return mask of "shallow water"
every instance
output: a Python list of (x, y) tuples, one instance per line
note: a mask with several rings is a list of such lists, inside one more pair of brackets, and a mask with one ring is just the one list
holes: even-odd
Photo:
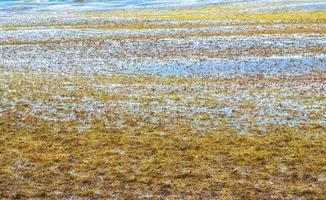
[[(238, 76), (257, 75), (270, 76), (293, 75), (300, 75), (312, 72), (316, 70), (326, 71), (326, 66), (325, 55), (311, 57), (307, 56), (296, 56), (267, 57), (240, 58), (234, 59), (213, 59), (204, 61), (192, 60), (184, 60), (160, 62), (151, 61), (131, 64), (132, 67), (126, 68), (122, 67), (127, 65), (123, 64), (117, 68), (121, 69), (121, 73), (134, 74), (141, 74), (165, 76)], [(89, 74), (93, 72), (88, 69)]]
[(227, 1), (215, 0), (109, 0), (111, 1), (103, 0), (0, 0), (0, 12), (12, 13), (13, 12), (39, 11), (75, 11), (98, 10), (104, 10), (127, 9), (157, 8), (195, 6), (200, 6), (214, 4), (226, 4), (231, 3)]
[[(293, 0), (268, 0), (264, 1), (256, 0), (247, 0), (243, 1), (237, 0), (109, 0), (37, 0), (0, 0), (0, 14), (20, 13), (24, 12), (43, 11), (57, 11), (61, 12), (78, 11), (99, 11), (123, 9), (155, 9), (184, 7), (195, 6), (220, 5), (221, 6), (240, 6), (251, 7), (251, 11), (289, 10), (317, 10), (326, 9), (326, 5), (325, 1), (315, 0), (314, 1), (308, 0), (297, 1)], [(258, 7), (262, 4), (270, 4), (270, 7)]]

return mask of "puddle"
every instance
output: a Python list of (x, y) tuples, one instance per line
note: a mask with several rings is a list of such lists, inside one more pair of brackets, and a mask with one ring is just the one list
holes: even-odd
[(289, 75), (299, 75), (308, 73), (317, 70), (326, 71), (326, 55), (322, 55), (318, 56), (314, 56), (310, 57), (306, 56), (300, 56), (292, 57), (294, 56), (266, 57), (243, 58), (229, 59), (215, 59), (202, 61), (194, 60), (166, 61), (144, 61), (141, 63), (132, 63), (128, 64), (124, 63), (124, 65), (119, 67), (121, 69), (120, 73), (141, 74), (167, 76), (231, 76), (254, 75), (274, 76)]

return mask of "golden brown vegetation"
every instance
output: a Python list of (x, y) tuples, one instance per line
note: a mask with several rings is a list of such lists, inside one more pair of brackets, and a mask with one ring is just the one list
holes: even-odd
[[(123, 61), (135, 59), (156, 59), (160, 61), (195, 58), (199, 60), (223, 58), (244, 58), (248, 56), (258, 56), (325, 55), (325, 47), (319, 44), (326, 32), (324, 28), (326, 18), (325, 11), (249, 12), (240, 8), (208, 7), (176, 10), (99, 12), (95, 13), (71, 14), (75, 17), (102, 18), (119, 17), (136, 20), (117, 22), (73, 22), (7, 25), (2, 27), (3, 37), (0, 43), (4, 61), (11, 67), (0, 67), (0, 199), (7, 199), (222, 199), (326, 199), (326, 120), (326, 73), (314, 66), (309, 66), (314, 70), (294, 76), (289, 75), (266, 77), (260, 75), (252, 76), (169, 77), (149, 75), (103, 74), (86, 74), (78, 71), (79, 64), (87, 63), (92, 67), (90, 60), (119, 59)], [(196, 40), (187, 46), (178, 46), (156, 51), (151, 49), (158, 40), (169, 38), (198, 38), (218, 36), (241, 36), (282, 35), (289, 35), (289, 44), (259, 46), (262, 42), (243, 47), (219, 49), (220, 43), (216, 43), (215, 49), (194, 49)], [(52, 51), (44, 56), (45, 64), (53, 65), (73, 58), (64, 55), (73, 55), (75, 60), (84, 59), (80, 62), (65, 62), (71, 64), (65, 68), (39, 68), (43, 57), (29, 52), (34, 50), (41, 52)], [(77, 31), (68, 37), (59, 31), (53, 37), (49, 34), (36, 39), (28, 34), (51, 29), (73, 29)], [(161, 28), (163, 33), (151, 34), (140, 34), (104, 35), (106, 30), (141, 31)], [(307, 34), (319, 36), (310, 45), (294, 46), (292, 36)], [(230, 31), (207, 31), (203, 29), (227, 27), (245, 26), (249, 29)], [(78, 35), (79, 31), (93, 30), (104, 31), (97, 35)], [(121, 42), (110, 50), (119, 50), (120, 56), (113, 52), (107, 53), (108, 43)], [(186, 30), (175, 33), (167, 31), (174, 29), (184, 29), (195, 28), (193, 32)], [(78, 54), (67, 54), (75, 48), (80, 48)], [(204, 20), (222, 22), (217, 24), (204, 23)], [(13, 68), (12, 63), (22, 66), (29, 65), (24, 68)], [(147, 47), (142, 49), (145, 40), (151, 40)], [(93, 49), (102, 50), (92, 54), (86, 52)], [(19, 62), (13, 59), (19, 57), (27, 59)], [(301, 69), (299, 65), (294, 67), (297, 73)], [(58, 51), (65, 52), (51, 56)], [(325, 61), (320, 58), (320, 66)]]
[[(66, 198), (70, 197), (131, 199), (136, 198), (159, 198), (252, 199), (300, 199), (322, 199), (325, 195), (325, 172), (326, 126), (307, 122), (293, 126), (288, 124), (257, 124), (253, 118), (243, 134), (232, 123), (233, 119), (221, 113), (218, 118), (210, 118), (208, 113), (203, 112), (186, 115), (181, 110), (173, 114), (171, 108), (160, 110), (159, 107), (169, 100), (180, 106), (213, 108), (223, 106), (233, 106), (232, 102), (219, 99), (213, 100), (216, 94), (227, 96), (239, 91), (239, 87), (247, 87), (250, 92), (258, 91), (267, 95), (275, 95), (279, 99), (305, 99), (308, 95), (311, 101), (306, 101), (307, 104), (324, 105), (325, 95), (310, 96), (309, 90), (303, 90), (302, 95), (290, 90), (285, 97), (281, 91), (290, 85), (302, 82), (306, 85), (323, 84), (325, 80), (324, 74), (315, 74), (297, 77), (271, 78), (258, 77), (236, 78), (217, 78), (134, 76), (85, 76), (81, 74), (54, 74), (29, 70), (12, 70), (1, 68), (0, 93), (3, 97), (0, 103), (2, 110), (0, 114), (0, 197), (5, 198)], [(63, 105), (82, 104), (82, 97), (99, 99), (108, 104), (114, 102), (132, 102), (141, 104), (139, 112), (125, 106), (107, 106), (104, 112), (95, 114), (90, 110), (77, 110)], [(77, 116), (63, 121), (53, 112), (54, 121), (42, 116), (49, 110), (33, 111), (33, 105), (41, 101), (46, 105), (55, 104), (57, 108), (67, 114), (73, 113)], [(241, 112), (251, 112), (256, 106), (240, 100)], [(197, 119), (211, 122), (218, 120), (218, 126), (194, 124)], [(100, 85), (110, 88), (124, 84), (119, 91), (100, 90)], [(63, 102), (55, 99), (59, 95), (67, 100)], [(16, 104), (9, 108), (8, 100)], [(224, 86), (214, 90), (214, 85)], [(73, 89), (66, 87), (73, 84)], [(280, 86), (275, 88), (275, 82)], [(206, 94), (204, 99), (200, 94)], [(319, 116), (310, 116), (314, 119)]]
[(269, 21), (272, 20), (290, 20), (294, 21), (299, 20), (326, 20), (326, 12), (322, 10), (320, 11), (289, 11), (267, 12), (245, 12), (241, 9), (221, 7), (217, 6), (209, 6), (211, 7), (188, 9), (162, 10), (154, 10), (137, 11), (139, 10), (131, 11), (125, 11), (107, 12), (103, 13), (99, 12), (93, 13), (87, 13), (82, 16), (89, 17), (127, 17), (143, 19), (153, 19), (176, 20), (265, 20)]

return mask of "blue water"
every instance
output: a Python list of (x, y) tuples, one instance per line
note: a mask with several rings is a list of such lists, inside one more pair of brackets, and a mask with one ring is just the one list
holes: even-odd
[(0, 12), (4, 13), (5, 12), (9, 13), (16, 12), (41, 11), (70, 11), (97, 10), (105, 10), (128, 9), (137, 9), (156, 8), (154, 9), (192, 6), (202, 6), (216, 4), (223, 5), (228, 4), (234, 0), (229, 1), (225, 0), (0, 0)]
[(121, 9), (152, 9), (175, 8), (194, 6), (220, 5), (223, 6), (250, 6), (252, 11), (256, 9), (252, 9), (258, 6), (263, 6), (256, 11), (283, 10), (326, 10), (326, 4), (325, 0), (268, 0), (263, 1), (261, 0), (0, 0), (0, 13), (17, 13), (39, 11), (58, 11), (62, 12), (77, 11), (107, 11)]

